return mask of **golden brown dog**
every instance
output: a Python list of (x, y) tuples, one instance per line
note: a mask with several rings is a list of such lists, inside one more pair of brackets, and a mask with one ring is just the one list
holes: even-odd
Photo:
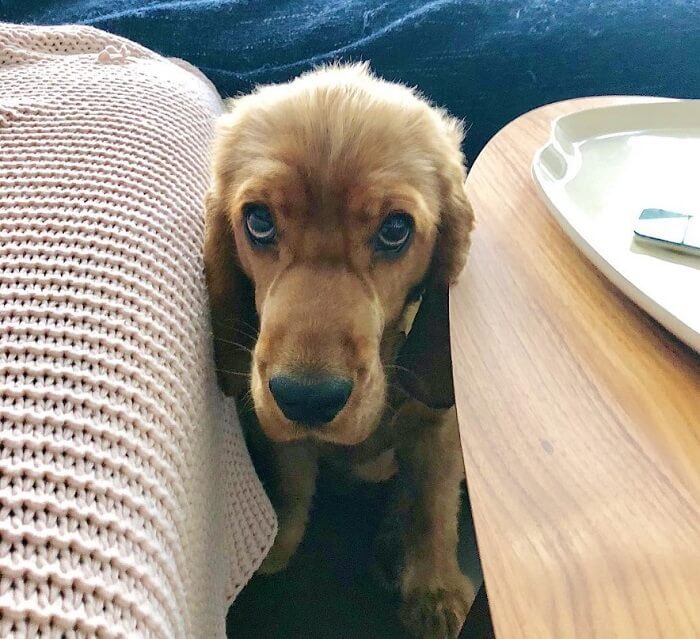
[[(254, 453), (268, 457), (273, 478), (269, 489), (280, 521), (277, 539), (261, 570), (270, 573), (284, 568), (303, 537), (321, 458), (342, 472), (366, 481), (382, 481), (397, 473), (395, 497), (377, 543), (377, 559), (383, 574), (401, 590), (403, 623), (418, 637), (456, 637), (473, 598), (473, 589), (456, 562), (457, 520), (463, 471), (453, 400), (447, 317), (447, 290), (465, 264), (473, 217), (464, 189), (465, 175), (461, 125), (409, 89), (374, 77), (364, 65), (327, 67), (302, 76), (287, 84), (267, 86), (234, 101), (220, 122), (213, 157), (213, 181), (208, 195), (205, 257), (220, 382), (226, 393), (240, 397), (239, 407)], [(255, 411), (245, 409), (248, 392)]]

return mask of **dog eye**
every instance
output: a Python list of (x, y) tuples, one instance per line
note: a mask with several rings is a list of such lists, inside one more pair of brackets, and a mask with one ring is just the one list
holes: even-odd
[(256, 245), (264, 246), (273, 244), (276, 238), (276, 231), (272, 214), (268, 207), (261, 204), (249, 204), (244, 207), (245, 225), (248, 236), (251, 242)]
[(409, 215), (403, 212), (396, 212), (389, 215), (384, 221), (375, 238), (374, 243), (376, 251), (387, 255), (394, 256), (400, 254), (407, 245), (411, 237), (414, 225), (413, 220)]

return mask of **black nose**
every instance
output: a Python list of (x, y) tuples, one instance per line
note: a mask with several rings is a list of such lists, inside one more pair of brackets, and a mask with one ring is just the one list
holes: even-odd
[(279, 375), (271, 378), (269, 382), (269, 388), (276, 402), (285, 416), (290, 420), (309, 426), (318, 426), (332, 421), (345, 405), (352, 391), (352, 381), (344, 378), (326, 375), (310, 377), (298, 376)]

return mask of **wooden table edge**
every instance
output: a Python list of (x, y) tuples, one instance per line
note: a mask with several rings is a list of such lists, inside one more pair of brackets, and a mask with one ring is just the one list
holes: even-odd
[[(489, 142), (481, 153), (477, 156), (467, 181), (468, 191), (473, 181), (471, 176), (480, 172), (480, 162), (488, 156), (489, 150), (511, 132), (528, 120), (533, 120), (543, 113), (553, 112), (548, 126), (550, 133), (556, 118), (588, 108), (601, 108), (613, 105), (671, 100), (675, 98), (656, 98), (640, 96), (591, 96), (555, 102), (541, 106), (521, 115), (500, 130)], [(505, 625), (498, 615), (499, 601), (491, 596), (490, 601), (491, 609), (496, 611), (494, 621), (497, 637), (536, 637), (523, 630), (514, 632)], [(473, 514), (477, 538), (484, 567), (484, 577), (487, 590), (492, 577), (489, 573), (488, 561), (483, 561), (489, 550), (488, 544), (482, 544), (483, 526), (478, 510)], [(467, 446), (463, 432), (464, 426), (460, 419), (460, 428), (462, 435), (468, 489), (472, 503), (476, 502), (473, 484), (469, 481), (470, 470), (466, 452)], [(525, 170), (532, 181), (531, 173), (534, 151), (547, 144), (548, 138), (544, 138), (534, 149), (528, 165)], [(450, 312), (451, 322), (454, 325), (454, 293)], [(477, 234), (479, 231), (479, 212), (477, 208)], [(544, 201), (540, 200), (540, 206), (545, 207)], [(578, 251), (572, 243), (571, 250)], [(668, 334), (668, 339), (674, 341), (673, 337)], [(674, 345), (682, 350), (684, 346)], [(664, 334), (664, 329), (658, 329)], [(595, 268), (589, 264), (590, 269)], [(458, 359), (459, 353), (454, 358)], [(466, 270), (470, 268), (468, 263)]]

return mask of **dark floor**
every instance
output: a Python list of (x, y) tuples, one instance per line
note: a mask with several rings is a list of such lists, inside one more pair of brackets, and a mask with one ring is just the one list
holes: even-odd
[[(378, 486), (370, 493), (340, 497), (336, 494), (319, 494), (305, 540), (285, 572), (272, 576), (256, 576), (238, 597), (227, 615), (228, 639), (405, 639), (407, 635), (397, 621), (397, 599), (373, 582), (369, 575), (369, 562), (371, 542), (382, 512), (386, 493)], [(470, 514), (465, 499), (460, 520), (460, 562), (464, 572), (479, 585), (481, 577)]]

